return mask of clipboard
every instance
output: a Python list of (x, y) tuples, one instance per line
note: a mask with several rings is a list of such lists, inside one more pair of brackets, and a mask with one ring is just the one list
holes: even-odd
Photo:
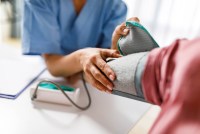
[(25, 56), (21, 54), (20, 49), (15, 48), (10, 46), (2, 45), (0, 45), (0, 72), (1, 76), (0, 81), (0, 98), (11, 99), (15, 99), (21, 95), (46, 69), (46, 67), (41, 56)]
[(19, 91), (16, 93), (10, 94), (0, 93), (0, 98), (11, 99), (16, 99), (19, 95), (20, 97), (20, 93), (21, 95), (33, 82), (37, 80), (37, 79), (46, 69), (47, 68), (44, 69), (38, 74), (29, 82), (23, 86), (24, 87), (20, 89), (19, 87)]

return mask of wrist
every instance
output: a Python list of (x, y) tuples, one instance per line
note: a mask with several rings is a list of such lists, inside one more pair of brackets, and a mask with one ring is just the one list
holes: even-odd
[(79, 49), (81, 50), (77, 50), (75, 53), (76, 57), (75, 55), (76, 59), (77, 60), (75, 60), (78, 66), (81, 70), (83, 70), (82, 59), (82, 58), (84, 54), (84, 53), (83, 49)]

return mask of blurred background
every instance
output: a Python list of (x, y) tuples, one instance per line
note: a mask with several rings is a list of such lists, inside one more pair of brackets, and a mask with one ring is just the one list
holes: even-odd
[(127, 4), (128, 8), (128, 16), (126, 17), (137, 16), (140, 18), (142, 24), (146, 27), (156, 40), (160, 46), (163, 46), (168, 45), (174, 40), (178, 38), (187, 38), (189, 39), (194, 38), (200, 36), (200, 1), (198, 0), (144, 0), (124, 0)]
[[(153, 36), (160, 46), (165, 46), (169, 44), (177, 38), (189, 38), (189, 39), (197, 37), (200, 35), (200, 1), (198, 0), (140, 0), (123, 0), (127, 4), (128, 10), (127, 18), (134, 16), (140, 17), (141, 22)], [(20, 44), (21, 33), (21, 29), (20, 27), (22, 19), (23, 5), (23, 0), (1, 0), (0, 7), (0, 43), (11, 44), (16, 43)]]
[(23, 8), (23, 0), (1, 0), (0, 7), (0, 42), (2, 42), (8, 44), (13, 44), (17, 43), (20, 44), (21, 32), (21, 24)]

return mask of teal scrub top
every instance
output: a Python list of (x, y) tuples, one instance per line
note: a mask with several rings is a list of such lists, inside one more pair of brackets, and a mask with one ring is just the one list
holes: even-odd
[(58, 54), (65, 55), (80, 49), (88, 47), (110, 48), (111, 42), (112, 34), (116, 26), (124, 21), (126, 17), (127, 8), (124, 2), (120, 0), (87, 0), (86, 3), (79, 14), (77, 15), (73, 4), (73, 0), (25, 0), (24, 5), (23, 24), (22, 28), (23, 32), (22, 37), (22, 48), (23, 54), (30, 55), (40, 55), (45, 53), (54, 54)]

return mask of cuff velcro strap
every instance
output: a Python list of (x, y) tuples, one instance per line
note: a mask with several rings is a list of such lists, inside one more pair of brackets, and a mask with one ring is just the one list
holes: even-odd
[(127, 21), (126, 23), (126, 27), (130, 30), (127, 36), (122, 36), (118, 41), (118, 48), (120, 52), (122, 55), (126, 55), (134, 53), (150, 51), (154, 48), (159, 47), (159, 46), (147, 30), (140, 24), (136, 22), (131, 21)]

